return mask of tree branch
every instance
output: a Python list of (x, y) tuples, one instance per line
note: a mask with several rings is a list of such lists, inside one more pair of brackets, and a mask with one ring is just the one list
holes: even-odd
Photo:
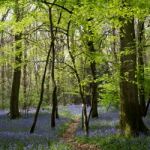
[(46, 4), (47, 5), (52, 5), (53, 7), (53, 5), (63, 9), (64, 10), (71, 14), (72, 14), (72, 11), (63, 6), (60, 5), (55, 3), (49, 2), (48, 2), (44, 0), (45, 1), (40, 1)]

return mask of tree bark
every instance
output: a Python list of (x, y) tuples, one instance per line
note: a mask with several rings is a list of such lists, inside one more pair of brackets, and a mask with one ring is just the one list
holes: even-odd
[[(97, 102), (98, 104), (97, 95), (98, 95), (97, 90), (97, 88), (96, 77), (97, 79), (96, 74), (97, 76), (96, 71), (96, 63), (94, 59), (92, 58), (91, 62), (90, 63), (91, 72), (92, 76), (92, 82), (90, 88), (91, 88), (91, 92), (92, 96), (91, 94), (92, 109), (92, 118), (96, 118), (98, 117)], [(92, 41), (88, 41), (89, 52), (92, 54), (95, 52), (95, 49)]]
[(45, 79), (48, 65), (49, 63), (50, 54), (51, 50), (51, 45), (50, 47), (47, 55), (45, 67), (42, 79), (41, 87), (40, 100), (37, 107), (36, 112), (32, 126), (30, 130), (30, 133), (33, 133), (35, 129), (36, 124), (38, 117), (38, 116), (42, 102), (43, 102), (44, 88)]
[(57, 88), (55, 78), (55, 47), (54, 43), (55, 39), (53, 31), (53, 24), (52, 13), (52, 9), (53, 8), (49, 7), (49, 18), (50, 26), (51, 36), (52, 52), (52, 62), (51, 71), (52, 85), (53, 89), (52, 96), (52, 107), (51, 122), (51, 126), (52, 128), (55, 127), (55, 119), (58, 112), (57, 111)]
[[(32, 126), (30, 130), (30, 133), (33, 133), (36, 125), (37, 120), (41, 105), (43, 101), (44, 90), (44, 86), (45, 80), (47, 69), (49, 62), (51, 51), (52, 50), (53, 52), (54, 48), (54, 42), (53, 44), (54, 40), (53, 42), (54, 39), (51, 37), (53, 40), (51, 40), (51, 42), (49, 50), (47, 55), (45, 67), (42, 79), (41, 90), (40, 96), (40, 100), (38, 104), (38, 105), (34, 119)], [(49, 19), (52, 19), (50, 17), (51, 13), (51, 9), (49, 6)], [(53, 94), (54, 98), (56, 93), (55, 91), (56, 91), (54, 87), (55, 92), (54, 90), (53, 92), (54, 96)], [(54, 120), (53, 124), (54, 123), (53, 125), (55, 125), (55, 120)], [(56, 0), (54, 0), (53, 4), (54, 3), (55, 3)], [(52, 111), (56, 112), (55, 111), (55, 110), (52, 109)], [(50, 26), (51, 31), (52, 29), (50, 24)], [(57, 31), (57, 29), (55, 33), (56, 35)], [(55, 116), (54, 113), (53, 116)], [(52, 124), (52, 120), (51, 123)], [(59, 22), (58, 23), (59, 25)]]
[(23, 106), (25, 111), (25, 115), (27, 118), (28, 114), (28, 108), (27, 95), (27, 60), (26, 62), (27, 58), (27, 50), (25, 47), (24, 54), (24, 60), (23, 73), (23, 90), (24, 102)]
[[(19, 111), (19, 95), (20, 87), (21, 75), (21, 71), (22, 55), (22, 49), (21, 51), (22, 45), (22, 40), (21, 42), (22, 37), (22, 33), (17, 33), (15, 36), (15, 49), (16, 53), (15, 58), (15, 66), (13, 75), (13, 79), (11, 92), (10, 103), (10, 117), (11, 119), (15, 119), (19, 117), (20, 116)], [(22, 19), (21, 12), (20, 7), (19, 9), (19, 4), (18, 0), (16, 0), (15, 3), (15, 8), (14, 10), (16, 18), (16, 22), (18, 22)]]
[[(1, 77), (2, 81), (1, 90), (2, 90), (1, 97), (1, 108), (4, 109), (4, 105), (5, 95), (5, 65), (3, 62), (1, 69)], [(2, 30), (1, 37), (1, 46), (0, 47), (2, 47), (4, 43), (4, 33)], [(1, 52), (1, 57), (5, 56), (4, 55), (4, 52)]]
[(71, 23), (69, 20), (67, 30), (67, 42), (68, 50), (73, 66), (73, 67), (69, 65), (70, 67), (74, 72), (75, 76), (76, 77), (79, 89), (80, 96), (82, 101), (82, 119), (83, 123), (82, 126), (85, 130), (85, 133), (88, 137), (89, 133), (89, 121), (90, 115), (88, 119), (87, 111), (86, 100), (84, 94), (84, 90), (81, 84), (81, 80), (79, 74), (77, 70), (75, 59), (75, 58), (72, 53), (70, 49), (70, 40), (69, 35), (70, 23)]
[(139, 94), (139, 98), (141, 111), (141, 115), (144, 116), (145, 116), (146, 105), (145, 98), (144, 80), (144, 62), (143, 58), (144, 48), (144, 22), (140, 21), (138, 21), (137, 30), (138, 45), (137, 49), (138, 53), (138, 82)]
[[(122, 26), (120, 32), (121, 30), (120, 47), (121, 55), (120, 62), (121, 60), (120, 69), (120, 91), (121, 107), (120, 124), (121, 128), (127, 136), (128, 135), (137, 135), (141, 132), (145, 133), (146, 131), (147, 133), (147, 129), (142, 120), (139, 108), (138, 96), (137, 77), (136, 79), (137, 73), (137, 64), (136, 59), (137, 61), (136, 50), (135, 36), (134, 25), (134, 20), (132, 17), (131, 20), (127, 20), (126, 19), (127, 23)], [(125, 19), (126, 18), (122, 18), (121, 22), (125, 21)]]
[(11, 119), (15, 119), (19, 117), (20, 116), (19, 111), (19, 93), (20, 89), (21, 73), (21, 65), (20, 67), (22, 60), (22, 52), (20, 52), (21, 46), (21, 34), (17, 35), (15, 35), (16, 48), (15, 46), (16, 53), (18, 51), (19, 51), (19, 55), (18, 53), (16, 57), (15, 55), (15, 62), (16, 68), (14, 70), (13, 78), (12, 87), (10, 101), (10, 117)]

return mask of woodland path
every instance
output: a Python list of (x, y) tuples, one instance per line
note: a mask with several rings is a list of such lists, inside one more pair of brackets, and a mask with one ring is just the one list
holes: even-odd
[(72, 146), (73, 150), (99, 150), (101, 149), (97, 148), (97, 146), (89, 144), (80, 143), (75, 140), (75, 133), (77, 129), (78, 125), (80, 121), (80, 119), (77, 119), (75, 120), (71, 123), (70, 124), (68, 128), (64, 134), (63, 133), (62, 139), (64, 142)]

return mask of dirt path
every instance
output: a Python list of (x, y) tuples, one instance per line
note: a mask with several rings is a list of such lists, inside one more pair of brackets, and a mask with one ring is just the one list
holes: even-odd
[(80, 121), (81, 120), (77, 119), (75, 120), (71, 123), (66, 131), (63, 135), (63, 137), (62, 137), (64, 142), (71, 145), (73, 149), (74, 150), (101, 150), (99, 149), (94, 145), (86, 144), (82, 143), (78, 143), (75, 139), (75, 132), (77, 129), (78, 125)]

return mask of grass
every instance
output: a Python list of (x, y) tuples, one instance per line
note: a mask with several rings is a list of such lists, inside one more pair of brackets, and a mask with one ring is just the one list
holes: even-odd
[[(51, 130), (50, 125), (50, 113), (41, 113), (39, 116), (38, 122), (35, 134), (31, 135), (27, 134), (33, 120), (33, 114), (30, 114), (28, 118), (21, 118), (17, 120), (10, 120), (4, 115), (0, 116), (0, 150), (71, 150), (71, 146), (62, 142), (61, 138), (63, 134), (66, 130), (71, 122), (75, 119), (79, 117), (81, 112), (81, 108), (77, 106), (69, 106), (69, 110), (67, 106), (60, 106), (59, 109), (60, 119), (56, 119), (56, 128)], [(118, 111), (114, 110), (106, 111), (99, 109), (99, 118), (90, 120), (90, 132), (89, 137), (84, 136), (84, 133), (81, 128), (81, 123), (76, 133), (76, 140), (80, 143), (87, 143), (96, 145), (102, 150), (150, 150), (150, 136), (142, 136), (134, 138), (132, 137), (124, 137), (119, 134), (117, 126), (119, 121), (119, 116)], [(150, 116), (148, 115), (144, 120), (148, 127), (150, 123)]]
[(50, 148), (52, 149), (50, 150), (71, 150), (72, 149), (70, 145), (66, 144), (59, 142), (61, 143), (56, 143), (56, 142), (52, 144)]
[(71, 150), (71, 146), (60, 142), (53, 141), (49, 141), (49, 144), (47, 146), (43, 145), (30, 145), (26, 147), (23, 147), (25, 146), (21, 143), (17, 143), (14, 145), (2, 145), (0, 146), (0, 150)]
[(118, 135), (112, 135), (114, 136), (98, 137), (99, 136), (95, 137), (83, 137), (85, 136), (76, 137), (76, 140), (81, 143), (87, 143), (96, 145), (102, 150), (149, 150), (150, 148), (150, 137), (146, 136), (134, 138), (133, 137), (129, 137), (129, 138)]
[[(89, 137), (84, 136), (84, 134), (81, 128), (81, 123), (76, 133), (76, 139), (78, 143), (82, 143), (91, 144), (95, 145), (101, 149), (99, 150), (150, 150), (150, 136), (145, 136), (141, 134), (139, 137), (126, 137), (122, 135), (121, 136), (121, 132), (118, 127), (119, 123), (119, 115), (118, 110), (114, 110), (104, 111), (99, 110), (99, 118), (95, 119), (91, 118), (90, 120), (90, 124)], [(147, 127), (150, 128), (150, 115), (148, 114), (146, 118), (143, 119)]]
[(61, 137), (62, 137), (62, 136), (65, 132), (67, 129), (69, 125), (72, 121), (68, 122), (67, 122), (62, 125), (58, 128), (58, 136)]

